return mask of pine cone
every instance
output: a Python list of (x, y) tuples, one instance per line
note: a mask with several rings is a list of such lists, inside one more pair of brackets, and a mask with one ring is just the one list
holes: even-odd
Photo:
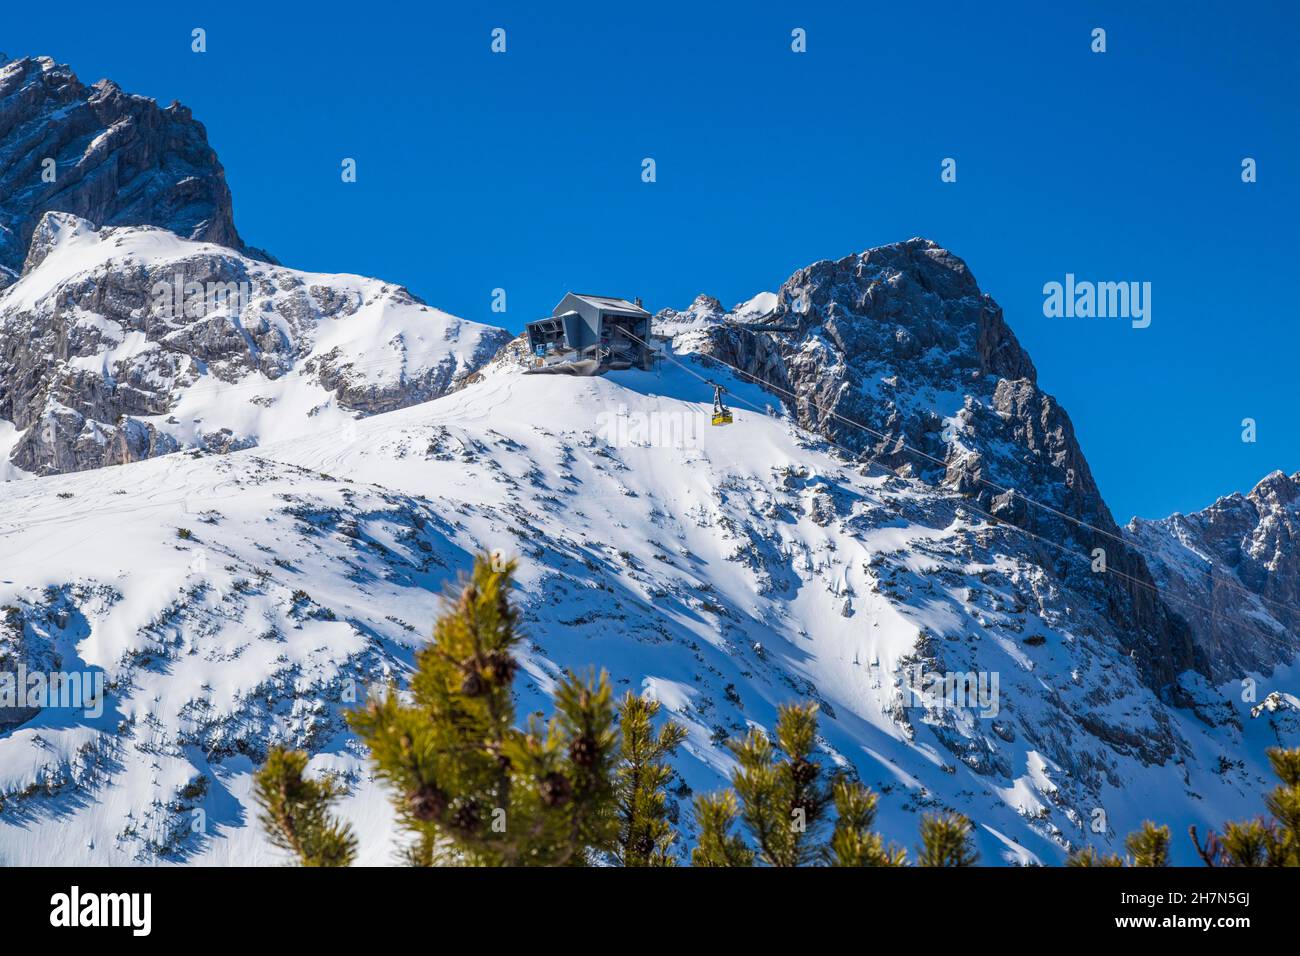
[(598, 754), (598, 747), (596, 741), (588, 736), (582, 736), (573, 740), (569, 749), (570, 757), (575, 765), (585, 768), (591, 767), (596, 761)]
[(507, 685), (511, 684), (517, 672), (517, 663), (511, 655), (505, 652), (495, 652), (488, 656), (487, 663), (491, 673), (493, 681), (499, 685)]
[(484, 693), (485, 687), (484, 682), (478, 670), (471, 664), (469, 669), (465, 672), (462, 680), (461, 689), (461, 693), (468, 697), (477, 697)]
[(539, 785), (539, 793), (543, 804), (549, 807), (557, 807), (567, 802), (572, 794), (572, 785), (566, 776), (557, 772), (551, 772), (542, 779)]
[(427, 785), (407, 794), (407, 805), (410, 812), (416, 819), (425, 822), (440, 820), (446, 811), (448, 803), (446, 794), (436, 787)]
[(477, 803), (472, 801), (461, 805), (453, 814), (451, 824), (454, 828), (466, 832), (471, 832), (477, 829), (481, 821), (481, 814)]
[(793, 761), (791, 770), (793, 779), (796, 783), (805, 786), (811, 783), (817, 778), (820, 768), (815, 764), (802, 758)]

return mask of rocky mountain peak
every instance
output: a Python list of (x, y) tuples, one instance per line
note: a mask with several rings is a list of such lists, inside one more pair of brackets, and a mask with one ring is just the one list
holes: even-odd
[(795, 273), (782, 287), (772, 319), (774, 324), (792, 316), (819, 322), (845, 352), (859, 352), (884, 346), (886, 354), (907, 361), (925, 359), (918, 371), (931, 380), (939, 376), (962, 383), (977, 374), (1036, 381), (1036, 370), (1004, 320), (995, 302), (981, 292), (965, 261), (929, 239), (916, 238), (871, 249), (836, 261), (821, 261)]
[(670, 327), (674, 333), (719, 323), (725, 320), (729, 312), (716, 297), (700, 293), (687, 308), (681, 311), (666, 309), (656, 315), (655, 320), (661, 334), (666, 334)]
[[(711, 298), (699, 297), (686, 312), (665, 311), (656, 317), (656, 332), (673, 338), (680, 349), (709, 356), (736, 368), (778, 394), (798, 421), (860, 459), (967, 494), (978, 511), (1030, 531), (1038, 560), (1096, 597), (1133, 635), (1132, 649), (1154, 686), (1170, 686), (1180, 671), (1199, 665), (1185, 625), (1162, 604), (1141, 555), (1126, 544), (1094, 480), (1066, 411), (1038, 386), (1037, 371), (992, 298), (983, 292), (964, 260), (931, 240), (915, 238), (801, 268), (781, 285), (765, 315), (712, 314)], [(1100, 547), (1113, 574), (1096, 573), (1091, 562)]]
[(202, 125), (179, 103), (165, 109), (149, 98), (126, 93), (106, 78), (86, 87), (69, 67), (44, 56), (0, 61), (0, 223), (0, 288), (12, 281), (23, 264), (32, 237), (46, 211), (68, 212), (100, 226), (153, 224), (186, 238), (219, 244), (263, 260), (268, 256), (245, 245), (234, 225), (231, 196), (222, 167)]
[(1274, 471), (1260, 480), (1247, 497), (1257, 503), (1275, 507), (1283, 507), (1295, 501), (1300, 492), (1300, 472), (1290, 476), (1280, 469)]

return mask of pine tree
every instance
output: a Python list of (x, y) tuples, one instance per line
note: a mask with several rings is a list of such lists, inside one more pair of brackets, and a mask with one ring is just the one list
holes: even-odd
[(1273, 834), (1274, 838), (1269, 855), (1270, 866), (1300, 866), (1300, 748), (1291, 749), (1273, 748), (1267, 751), (1272, 767), (1281, 784), (1265, 797), (1265, 806), (1274, 818)]
[(973, 867), (979, 859), (973, 845), (971, 822), (962, 814), (950, 813), (924, 816), (920, 828), (922, 844), (918, 851), (918, 865), (926, 867)]
[(1130, 856), (1130, 865), (1136, 867), (1165, 867), (1169, 865), (1170, 829), (1166, 826), (1158, 826), (1150, 821), (1144, 821), (1140, 830), (1129, 835), (1126, 839), (1125, 846)]
[(1101, 855), (1090, 847), (1075, 852), (1067, 859), (1067, 865), (1073, 867), (1164, 867), (1169, 865), (1170, 832), (1168, 826), (1158, 826), (1150, 821), (1144, 821), (1141, 829), (1132, 833), (1126, 838), (1125, 846), (1129, 854), (1127, 862), (1117, 854)]
[(355, 858), (356, 841), (349, 827), (334, 818), (329, 809), (341, 794), (331, 779), (312, 780), (303, 776), (309, 759), (305, 752), (274, 748), (254, 778), (254, 798), (262, 809), (261, 822), (272, 844), (294, 854), (303, 867), (342, 867), (350, 865)]
[(824, 772), (815, 760), (817, 706), (813, 704), (796, 704), (779, 707), (776, 731), (776, 746), (759, 728), (752, 729), (748, 735), (729, 744), (740, 764), (731, 781), (741, 804), (741, 818), (753, 841), (759, 860), (768, 866), (789, 867), (804, 865), (817, 859), (823, 850), (818, 843), (819, 831), (831, 802), (830, 788), (822, 778)]
[[(1284, 865), (1285, 855), (1275, 829), (1257, 820), (1241, 824), (1233, 822), (1226, 825), (1223, 841), (1224, 851), (1234, 866), (1251, 867), (1266, 865)], [(1299, 865), (1294, 859), (1290, 865)]]
[(615, 860), (625, 866), (672, 866), (677, 861), (670, 851), (677, 834), (668, 818), (668, 805), (665, 790), (673, 774), (667, 762), (686, 737), (685, 728), (670, 720), (656, 733), (652, 723), (660, 708), (658, 701), (640, 697), (628, 692), (619, 704), (619, 727), (621, 735), (621, 759), (616, 772), (615, 789), (619, 815), (619, 830), (614, 854)]
[(496, 568), (489, 556), (479, 556), (458, 597), (448, 603), (435, 625), (432, 642), (419, 652), (408, 704), (395, 691), (348, 716), (352, 726), (369, 747), (377, 775), (391, 786), (400, 821), (415, 837), (409, 854), (413, 862), (474, 865), (583, 865), (615, 849), (619, 824), (614, 783), (617, 742), (612, 695), (607, 676), (568, 674), (555, 691), (555, 714), (548, 722), (533, 714), (524, 728), (516, 728), (512, 686), (517, 666), (512, 652), (521, 640), (510, 598), (515, 562)]
[(704, 794), (696, 797), (694, 811), (699, 833), (697, 846), (692, 850), (692, 865), (698, 867), (750, 867), (754, 865), (755, 854), (741, 837), (731, 832), (739, 815), (739, 807), (734, 791), (725, 790), (715, 794)]
[[(867, 787), (838, 775), (828, 780), (816, 759), (816, 704), (808, 703), (780, 707), (774, 741), (757, 728), (728, 744), (738, 758), (739, 767), (732, 774), (732, 789), (696, 797), (694, 810), (699, 839), (691, 857), (693, 866), (767, 866), (782, 867), (822, 864), (837, 866), (906, 866), (906, 851), (886, 844), (872, 829), (879, 797)], [(967, 844), (969, 825), (964, 824), (961, 846), (953, 855), (962, 862), (942, 865), (970, 865), (977, 857)], [(835, 824), (828, 839), (821, 839), (832, 804), (835, 811)], [(733, 831), (739, 820), (749, 840)]]
[(1116, 854), (1102, 855), (1090, 847), (1072, 853), (1067, 862), (1067, 866), (1074, 867), (1124, 867), (1124, 861)]
[(886, 848), (881, 836), (871, 830), (875, 817), (878, 798), (870, 789), (858, 783), (840, 778), (832, 787), (837, 816), (827, 853), (831, 865), (849, 867), (880, 866), (906, 866), (906, 851), (892, 847)]

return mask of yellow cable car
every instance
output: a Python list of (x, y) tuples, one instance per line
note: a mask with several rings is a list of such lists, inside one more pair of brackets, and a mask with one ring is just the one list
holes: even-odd
[(722, 403), (722, 395), (725, 390), (723, 387), (714, 383), (709, 383), (714, 385), (714, 405), (712, 417), (712, 425), (716, 426), (733, 423), (733, 417), (730, 409)]

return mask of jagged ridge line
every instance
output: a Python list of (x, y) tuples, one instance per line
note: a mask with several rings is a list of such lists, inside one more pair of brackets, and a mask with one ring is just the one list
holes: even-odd
[[(1010, 494), (1055, 516), (1110, 539), (1147, 557), (1159, 557), (1158, 553), (1126, 539), (1029, 497), (1016, 489), (1001, 486), (984, 477), (976, 477), (976, 481), (998, 491)], [(891, 437), (879, 432), (864, 424), (848, 418), (835, 410), (826, 408), (811, 399), (806, 399), (808, 403), (821, 412), (860, 428), (884, 442), (894, 441)], [(1224, 578), (1219, 581), (1228, 588), (1282, 610), (1292, 610), (1288, 605), (1283, 604)], [(764, 381), (713, 356), (706, 356), (751, 379), (754, 383), (786, 395), (796, 402), (800, 401), (798, 396), (773, 384)], [(902, 442), (901, 448), (945, 468), (948, 463)], [(740, 326), (736, 326), (757, 336), (758, 331)], [(927, 411), (938, 415), (938, 410), (931, 408)]]

